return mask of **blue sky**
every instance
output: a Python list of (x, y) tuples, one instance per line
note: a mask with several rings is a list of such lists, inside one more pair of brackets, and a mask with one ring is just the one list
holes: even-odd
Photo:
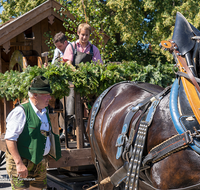
[(0, 7), (0, 14), (2, 12), (3, 8), (4, 7)]
[[(4, 8), (0, 7), (0, 15), (2, 13), (3, 9)], [(0, 21), (1, 23), (1, 18)]]

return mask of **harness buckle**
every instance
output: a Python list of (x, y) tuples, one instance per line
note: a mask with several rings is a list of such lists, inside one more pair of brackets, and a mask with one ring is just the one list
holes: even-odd
[(139, 109), (139, 105), (135, 105), (137, 106), (131, 108), (131, 111), (134, 112), (138, 111)]
[(120, 147), (120, 146), (124, 145), (125, 137), (125, 135), (119, 134), (118, 138), (117, 139), (115, 147), (116, 145), (116, 147)]
[(193, 135), (189, 129), (188, 131), (186, 131), (187, 136), (185, 137), (187, 137), (187, 141), (190, 142), (187, 144), (191, 144), (193, 142), (193, 138), (195, 135), (194, 133)]

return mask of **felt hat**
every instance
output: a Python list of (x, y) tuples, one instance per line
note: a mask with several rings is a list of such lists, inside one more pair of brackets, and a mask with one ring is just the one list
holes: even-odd
[(45, 94), (52, 93), (52, 90), (50, 88), (49, 81), (43, 76), (37, 76), (32, 80), (31, 85), (29, 88), (29, 91), (32, 93), (36, 93)]

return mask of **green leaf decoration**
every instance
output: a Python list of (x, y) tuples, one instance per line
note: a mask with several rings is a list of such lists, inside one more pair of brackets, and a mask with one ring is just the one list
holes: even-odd
[(138, 81), (156, 84), (160, 86), (165, 87), (171, 84), (175, 79), (175, 75), (173, 71), (173, 64), (164, 64), (158, 63), (156, 68), (152, 65), (142, 66), (138, 64), (134, 61), (130, 62), (114, 63), (102, 64), (88, 63), (80, 63), (76, 71), (73, 71), (69, 65), (61, 63), (57, 61), (55, 64), (49, 64), (45, 69), (44, 67), (40, 68), (36, 66), (32, 67), (29, 66), (22, 72), (12, 70), (10, 71), (6, 71), (4, 74), (0, 73), (0, 98), (6, 97), (7, 100), (13, 100), (18, 99), (22, 100), (28, 97), (27, 92), (33, 78), (39, 75), (43, 75), (45, 77), (49, 80), (52, 91), (52, 95), (56, 98), (60, 99), (64, 96), (67, 96), (69, 93), (69, 81), (72, 81), (75, 87), (75, 91), (84, 97), (88, 98), (95, 95), (96, 97), (102, 93), (105, 89), (114, 84), (123, 81)]

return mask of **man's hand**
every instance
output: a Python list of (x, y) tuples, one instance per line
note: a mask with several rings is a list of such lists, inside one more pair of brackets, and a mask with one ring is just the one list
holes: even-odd
[(17, 144), (16, 141), (8, 140), (6, 140), (6, 143), (7, 147), (15, 162), (18, 176), (22, 178), (26, 178), (28, 176), (28, 172), (27, 168), (22, 161), (21, 156), (20, 156), (17, 148)]
[(45, 62), (44, 64), (44, 68), (46, 68), (48, 65), (49, 64)]
[(22, 163), (24, 162), (17, 164), (16, 165), (17, 173), (20, 178), (27, 178), (28, 174), (28, 172), (27, 167)]
[(71, 67), (73, 71), (76, 71), (76, 68), (73, 66), (71, 61), (67, 61), (66, 63)]

